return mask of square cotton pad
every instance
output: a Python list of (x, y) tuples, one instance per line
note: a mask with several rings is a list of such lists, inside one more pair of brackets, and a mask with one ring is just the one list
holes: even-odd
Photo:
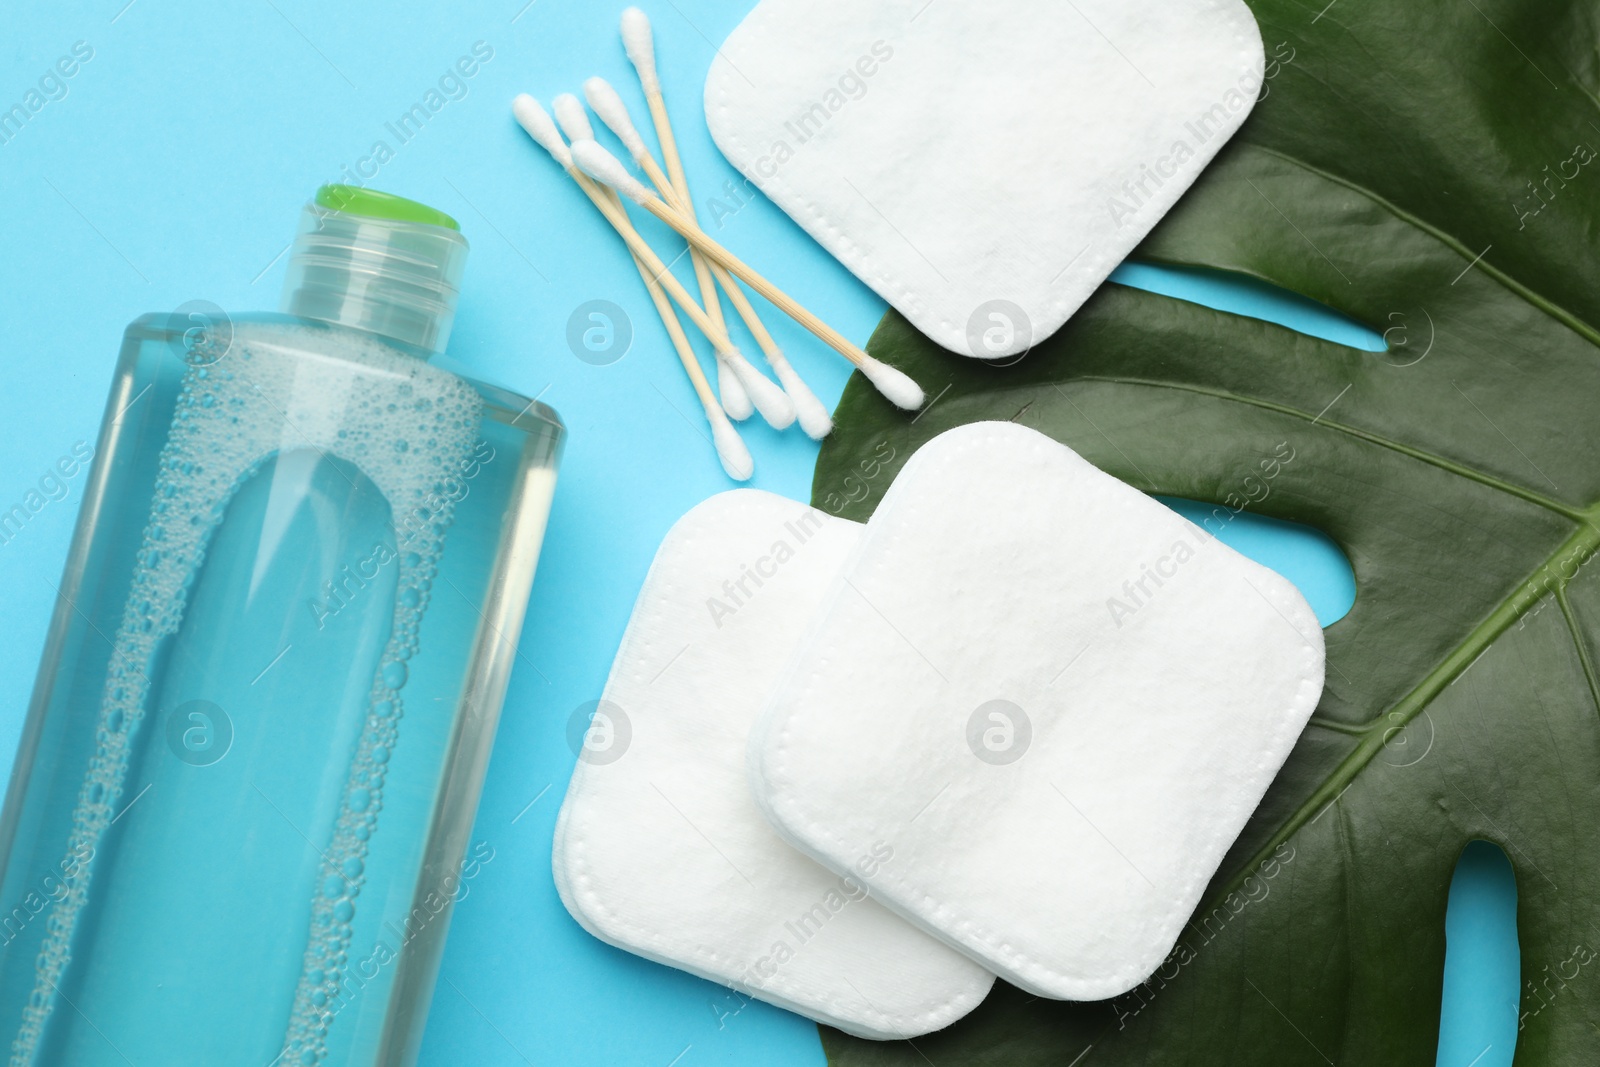
[(884, 1039), (918, 1035), (947, 1026), (981, 1002), (994, 978), (971, 960), (901, 920), (866, 895), (881, 876), (904, 859), (891, 843), (873, 841), (830, 872), (789, 847), (764, 821), (749, 792), (746, 773), (747, 736), (773, 684), (863, 528), (769, 493), (744, 490), (717, 495), (692, 510), (669, 531), (646, 578), (559, 816), (553, 866), (560, 897), (579, 924), (604, 941), (864, 1037)]
[(1007, 423), (978, 423), (945, 433), (918, 450), (892, 484), (752, 737), (752, 785), (770, 820), (799, 848), (840, 871), (880, 841), (895, 851), (873, 885), (874, 897), (1013, 983), (1042, 997), (1093, 1001), (1129, 991), (1158, 966), (1315, 708), (1323, 684), (1323, 635), (1311, 610), (1291, 584), (1042, 434)]
[[(727, 159), (826, 248), (931, 339), (957, 353), (986, 359), (1018, 354), (1057, 330), (1164, 214), (1245, 119), (1262, 85), (1264, 58), (1258, 26), (1241, 0), (985, 0), (763, 0), (726, 40), (711, 68), (704, 98), (710, 130)], [(700, 217), (714, 234), (750, 193), (732, 189), (704, 201)]]

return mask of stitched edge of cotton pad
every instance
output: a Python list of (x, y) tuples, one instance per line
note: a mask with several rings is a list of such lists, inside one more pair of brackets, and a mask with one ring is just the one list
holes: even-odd
[[(957, 355), (977, 359), (966, 348), (965, 322), (928, 314), (932, 296), (925, 290), (905, 283), (870, 265), (868, 257), (840, 227), (831, 222), (816, 201), (785, 185), (786, 202), (780, 202), (769, 193), (749, 163), (761, 154), (747, 144), (731, 116), (738, 98), (736, 79), (743, 80), (727, 56), (742, 35), (758, 33), (773, 19), (771, 0), (758, 4), (732, 32), (712, 62), (703, 96), (708, 127), (720, 151), (739, 171), (857, 277), (886, 300), (924, 335)], [(1027, 346), (1036, 346), (1058, 331), (1169, 211), (1240, 128), (1258, 101), (1251, 99), (1227, 136), (1201, 144), (1183, 170), (1171, 177), (1145, 205), (1158, 205), (1148, 223), (1134, 223), (1125, 231), (1130, 238), (1121, 251), (1096, 251), (1073, 275), (1092, 279), (1079, 294), (1068, 292), (1037, 307), (1024, 308), (1033, 326)], [(1240, 73), (1256, 73), (1259, 82), (1265, 70), (1264, 46), (1255, 16), (1243, 0), (1198, 0), (1200, 10), (1217, 12), (1220, 19), (1234, 20)], [(1021, 350), (996, 353), (995, 360), (1019, 354)]]
[[(886, 907), (966, 953), (1013, 984), (1042, 997), (1067, 1000), (1103, 1000), (1129, 991), (1149, 976), (1167, 956), (1214, 872), (1199, 872), (1173, 895), (1148, 952), (1111, 975), (1087, 979), (1055, 968), (1014, 945), (949, 904), (920, 891), (890, 870), (878, 880), (890, 892), (877, 898)], [(1206, 851), (1237, 839), (1237, 828), (1223, 841), (1225, 826), (1242, 827), (1282, 765), (1321, 696), (1325, 659), (1321, 627), (1294, 586), (1271, 570), (1241, 557), (1274, 607), (1299, 615), (1314, 636), (1292, 623), (1302, 641), (1301, 668), (1294, 697), (1279, 720), (1278, 730), (1259, 748), (1258, 780), (1251, 783), (1256, 799), (1245, 804), (1246, 791), (1238, 791), (1226, 818), (1213, 818)], [(803, 807), (803, 794), (789, 787), (782, 764), (790, 726), (804, 711), (764, 715), (751, 739), (762, 748), (751, 753), (752, 787), (760, 807), (782, 836), (800, 851), (833, 868), (854, 848)], [(1101, 477), (1116, 481), (1065, 446), (1033, 430), (1001, 422), (979, 422), (958, 427), (936, 437), (910, 458), (879, 507), (878, 514), (895, 505), (896, 487), (908, 483), (933, 443), (945, 440), (941, 448), (991, 447), (1003, 439), (1014, 456), (1020, 448), (1057, 448)], [(810, 640), (802, 644), (777, 691), (795, 694), (786, 702), (789, 709), (800, 709), (822, 670), (803, 671), (803, 660), (827, 662), (833, 651)], [(1124, 498), (1130, 507), (1149, 500), (1120, 481), (1131, 495)], [(845, 569), (848, 574), (868, 547), (865, 537)], [(1272, 750), (1283, 750), (1275, 761), (1267, 759)], [(834, 595), (823, 611), (831, 612)]]
[[(948, 1026), (972, 1011), (987, 995), (994, 978), (954, 990), (941, 1002), (925, 1005), (910, 1013), (884, 1012), (869, 1003), (864, 1013), (859, 1001), (840, 996), (824, 1002), (787, 995), (782, 974), (756, 991), (736, 986), (732, 977), (745, 973), (748, 963), (702, 945), (682, 942), (613, 910), (595, 890), (595, 880), (587, 852), (586, 814), (580, 792), (587, 765), (579, 763), (558, 815), (552, 854), (552, 872), (557, 892), (568, 912), (588, 933), (609, 944), (670, 967), (681, 970), (863, 1038), (885, 1040), (919, 1036)], [(659, 578), (658, 567), (678, 546), (707, 532), (729, 507), (770, 509), (773, 513), (807, 505), (761, 490), (737, 489), (711, 497), (686, 513), (667, 533), (650, 566), (634, 607), (634, 615), (649, 617), (663, 605), (654, 588)], [(614, 664), (641, 664), (646, 661), (632, 652), (637, 633), (651, 627), (634, 628), (632, 615)], [(855, 1016), (867, 1015), (883, 1028), (877, 1029), (860, 1019), (841, 1016), (836, 1010), (848, 1003)], [(830, 515), (829, 521), (848, 522)], [(612, 690), (610, 677), (604, 691)]]

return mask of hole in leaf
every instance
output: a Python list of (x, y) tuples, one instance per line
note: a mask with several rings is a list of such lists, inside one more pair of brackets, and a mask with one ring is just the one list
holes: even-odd
[(1274, 323), (1304, 334), (1365, 351), (1385, 352), (1389, 349), (1383, 335), (1352, 317), (1302, 295), (1235, 272), (1131, 262), (1124, 262), (1110, 276), (1111, 281), (1238, 315)]
[[(1516, 888), (1514, 871), (1503, 850), (1487, 841), (1469, 842), (1458, 861), (1450, 887), (1446, 920), (1446, 947), (1437, 1067), (1511, 1067), (1518, 1033), (1521, 975), (1521, 965), (1516, 922)], [(1555, 993), (1530, 991), (1527, 1012), (1537, 1011)]]
[(1347, 557), (1329, 535), (1314, 527), (1240, 511), (1221, 527), (1213, 517), (1217, 505), (1178, 498), (1158, 497), (1161, 502), (1216, 535), (1221, 541), (1247, 557), (1274, 570), (1294, 584), (1305, 597), (1323, 628), (1332, 625), (1349, 612), (1356, 598), (1355, 576)]

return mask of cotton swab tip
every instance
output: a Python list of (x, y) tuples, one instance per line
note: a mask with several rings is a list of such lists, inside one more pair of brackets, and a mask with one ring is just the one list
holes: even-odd
[(737, 374), (726, 359), (719, 356), (716, 361), (717, 365), (718, 394), (723, 408), (727, 415), (736, 421), (743, 421), (754, 415), (754, 407)]
[(576, 142), (572, 146), (571, 153), (579, 168), (592, 178), (615, 189), (641, 205), (652, 199), (653, 195), (646, 187), (632, 176), (621, 162), (602, 146), (590, 139)]
[(604, 78), (594, 77), (587, 80), (584, 85), (584, 94), (589, 103), (601, 120), (622, 142), (637, 163), (649, 155), (649, 151), (633, 122), (625, 104), (615, 89)]
[(729, 477), (737, 481), (747, 481), (754, 473), (754, 464), (750, 452), (737, 431), (725, 417), (714, 417), (711, 421), (714, 443), (723, 468)]
[(719, 354), (734, 371), (756, 409), (767, 423), (777, 430), (783, 430), (793, 424), (796, 418), (796, 409), (789, 397), (781, 388), (763, 375), (741, 354), (735, 350)]
[(584, 105), (575, 94), (564, 93), (553, 98), (552, 105), (556, 119), (568, 139), (573, 142), (595, 140), (595, 134)]
[(523, 93), (514, 98), (512, 104), (513, 114), (518, 122), (533, 140), (547, 151), (564, 169), (572, 167), (573, 157), (555, 124), (539, 102), (529, 94)]
[(828, 411), (785, 358), (769, 356), (769, 362), (792, 402), (802, 429), (811, 439), (820, 440), (829, 435), (834, 427)]
[(654, 95), (660, 92), (660, 84), (657, 70), (652, 27), (648, 16), (638, 7), (630, 7), (623, 12), (621, 19), (621, 32), (626, 52), (636, 69), (643, 89), (647, 96)]
[(906, 410), (918, 410), (925, 402), (925, 395), (921, 387), (901, 371), (869, 356), (867, 360), (859, 369), (878, 390), (897, 407)]

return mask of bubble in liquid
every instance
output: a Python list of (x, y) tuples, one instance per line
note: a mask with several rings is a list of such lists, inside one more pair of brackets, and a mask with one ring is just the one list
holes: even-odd
[(408, 672), (404, 663), (397, 660), (390, 660), (384, 664), (381, 670), (381, 678), (384, 685), (390, 689), (398, 690), (404, 686), (408, 676)]

